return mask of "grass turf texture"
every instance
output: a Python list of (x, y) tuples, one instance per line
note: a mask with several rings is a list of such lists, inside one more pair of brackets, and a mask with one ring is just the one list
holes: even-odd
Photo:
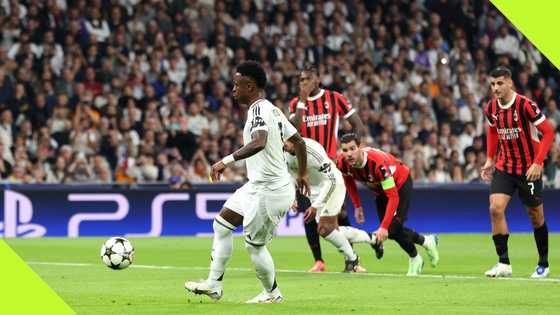
[[(343, 274), (337, 272), (343, 269), (343, 259), (329, 243), (321, 242), (328, 270), (338, 273), (312, 274), (302, 272), (313, 264), (305, 238), (293, 237), (275, 238), (269, 248), (276, 263), (278, 283), (285, 298), (283, 305), (246, 305), (242, 303), (259, 293), (261, 289), (240, 237), (235, 238), (234, 253), (224, 277), (224, 297), (215, 303), (205, 296), (188, 295), (183, 288), (184, 281), (206, 278), (212, 238), (174, 238), (130, 239), (137, 251), (133, 267), (117, 271), (107, 268), (98, 256), (104, 238), (63, 239), (55, 238), (7, 240), (14, 250), (79, 314), (245, 314), (258, 312), (262, 314), (526, 314), (554, 314), (560, 309), (560, 285), (559, 272), (560, 255), (552, 246), (551, 260), (552, 281), (526, 280), (534, 269), (537, 255), (532, 234), (512, 234), (509, 244), (514, 276), (513, 280), (485, 279), (481, 275), (495, 263), (496, 257), (490, 236), (477, 234), (440, 234), (440, 264), (436, 269), (430, 267), (424, 249), (418, 248), (425, 261), (424, 276), (419, 278), (404, 278), (408, 265), (408, 260), (403, 251), (392, 240), (386, 243), (385, 257), (378, 262), (369, 246), (362, 244), (355, 247), (370, 274)], [(559, 244), (560, 234), (551, 234), (550, 244)], [(429, 275), (446, 275), (441, 278)]]

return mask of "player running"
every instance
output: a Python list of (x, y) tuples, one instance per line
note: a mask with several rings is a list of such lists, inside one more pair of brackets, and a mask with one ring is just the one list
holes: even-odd
[[(499, 260), (497, 264), (484, 274), (489, 277), (509, 277), (513, 273), (508, 254), (508, 241), (509, 233), (504, 211), (516, 189), (519, 196), (526, 208), (534, 229), (534, 236), (539, 257), (536, 269), (530, 278), (546, 278), (549, 274), (548, 249), (548, 230), (544, 217), (542, 194), (543, 183), (542, 178), (543, 162), (549, 151), (554, 139), (554, 129), (536, 104), (524, 96), (516, 93), (513, 89), (513, 85), (511, 71), (505, 67), (497, 67), (490, 74), (490, 86), (494, 97), (486, 106), (485, 115), (489, 125), (487, 135), (487, 160), (481, 171), (481, 177), (487, 181), (491, 180), (490, 197), (490, 212), (493, 239)], [(539, 141), (537, 129), (543, 136)]]
[(409, 256), (409, 263), (408, 276), (416, 276), (422, 273), (423, 259), (417, 252), (415, 244), (421, 245), (425, 248), (433, 267), (437, 266), (439, 259), (437, 247), (438, 238), (434, 235), (423, 236), (403, 225), (407, 218), (413, 186), (413, 182), (409, 174), (409, 168), (396, 158), (390, 154), (377, 149), (360, 147), (360, 142), (355, 134), (347, 134), (341, 137), (342, 152), (338, 160), (338, 167), (343, 175), (346, 186), (354, 206), (356, 221), (360, 224), (364, 222), (364, 214), (355, 181), (359, 181), (374, 191), (376, 198), (377, 214), (381, 223), (378, 229), (374, 232), (375, 238), (378, 242), (384, 242), (387, 238), (395, 240)]
[(306, 173), (307, 157), (305, 150), (305, 143), (280, 110), (262, 96), (266, 81), (266, 74), (260, 65), (252, 60), (239, 65), (234, 78), (233, 97), (241, 104), (250, 104), (243, 134), (244, 146), (212, 166), (212, 178), (217, 179), (227, 166), (235, 161), (246, 159), (247, 174), (249, 181), (235, 192), (225, 203), (223, 208), (215, 218), (213, 224), (214, 236), (212, 248), (210, 270), (207, 280), (196, 282), (185, 282), (185, 288), (190, 292), (206, 295), (215, 300), (222, 298), (222, 282), (227, 262), (232, 254), (233, 240), (232, 232), (242, 224), (246, 248), (255, 267), (257, 276), (261, 283), (264, 291), (246, 303), (277, 303), (282, 301), (283, 297), (277, 285), (273, 260), (266, 246), (273, 236), (277, 225), (284, 216), (294, 201), (295, 191), (288, 172), (283, 150), (283, 142), (288, 139), (294, 144), (294, 150), (300, 166), (296, 180), (299, 187), (308, 188)]
[[(352, 248), (350, 240), (356, 243), (363, 242), (374, 244), (367, 232), (348, 226), (338, 227), (337, 218), (345, 199), (346, 189), (342, 175), (334, 163), (327, 155), (323, 147), (317, 142), (308, 138), (304, 138), (308, 157), (307, 162), (307, 171), (310, 187), (310, 197), (311, 205), (305, 210), (304, 221), (316, 220), (318, 224), (318, 233), (335, 247), (345, 258), (345, 267), (344, 272), (365, 272), (364, 268), (359, 265), (359, 258)], [(295, 146), (289, 139), (284, 145), (289, 172), (296, 178), (299, 170)]]

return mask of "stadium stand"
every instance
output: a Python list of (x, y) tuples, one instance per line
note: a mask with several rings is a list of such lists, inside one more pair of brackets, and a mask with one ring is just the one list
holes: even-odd
[[(253, 59), (263, 63), (268, 75), (267, 97), (286, 111), (290, 98), (296, 95), (299, 70), (306, 61), (319, 66), (323, 86), (342, 92), (358, 110), (369, 134), (364, 143), (394, 153), (411, 167), (414, 181), (428, 183), (479, 182), (479, 170), (485, 159), (484, 125), (482, 108), (488, 99), (487, 73), (495, 64), (509, 65), (513, 70), (516, 89), (536, 101), (560, 133), (559, 72), (487, 1), (350, 1), (292, 1), (264, 0), (219, 1), (63, 0), (23, 1), (5, 0), (0, 2), (0, 181), (24, 183), (129, 183), (166, 182), (177, 188), (208, 181), (209, 165), (239, 147), (245, 108), (233, 102), (231, 95), (232, 71), (240, 60)], [(545, 164), (545, 185), (560, 187), (559, 143), (555, 143)], [(238, 182), (244, 179), (244, 166), (240, 164), (225, 173), (225, 182)], [(342, 132), (351, 127), (343, 122)]]

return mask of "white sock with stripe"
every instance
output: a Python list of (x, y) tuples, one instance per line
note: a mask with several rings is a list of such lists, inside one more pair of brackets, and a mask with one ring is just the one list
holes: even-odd
[(235, 229), (235, 227), (220, 216), (218, 214), (215, 218), (213, 224), (214, 236), (212, 248), (210, 270), (208, 278), (209, 281), (221, 281), (223, 277), (227, 263), (232, 254), (233, 244), (233, 236), (232, 234)]

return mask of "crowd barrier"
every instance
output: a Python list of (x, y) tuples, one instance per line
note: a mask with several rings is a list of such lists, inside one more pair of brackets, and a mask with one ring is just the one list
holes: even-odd
[[(133, 237), (181, 236), (210, 235), (212, 231), (212, 220), (238, 185), (201, 185), (189, 190), (174, 190), (162, 185), (150, 185), (129, 187), (106, 185), (13, 185), (5, 184), (0, 186), (0, 237), (66, 237), (123, 235)], [(408, 225), (420, 232), (457, 233), (486, 233), (490, 231), (488, 212), (488, 186), (476, 184), (416, 186), (412, 200)], [(560, 190), (544, 190), (545, 218), (551, 231), (560, 231)], [(533, 231), (524, 208), (516, 195), (506, 212), (511, 232), (528, 232)], [(361, 187), (360, 194), (366, 217), (366, 224), (357, 226), (373, 231), (378, 226), (373, 193)], [(277, 235), (304, 235), (302, 214), (288, 214), (278, 227)], [(353, 222), (353, 207), (347, 198), (346, 208)]]

